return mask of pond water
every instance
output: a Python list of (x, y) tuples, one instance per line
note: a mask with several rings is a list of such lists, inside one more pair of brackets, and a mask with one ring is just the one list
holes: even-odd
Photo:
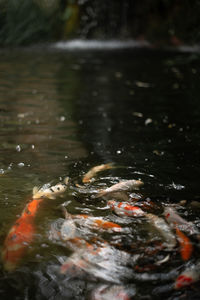
[[(123, 293), (134, 299), (198, 299), (200, 290), (197, 284), (178, 290), (174, 289), (174, 283), (178, 275), (188, 266), (199, 262), (199, 243), (195, 236), (190, 236), (194, 251), (188, 262), (181, 259), (179, 243), (171, 250), (159, 247), (165, 242), (162, 234), (144, 217), (139, 218), (120, 216), (111, 210), (105, 197), (94, 198), (96, 192), (123, 180), (140, 179), (145, 183), (139, 191), (134, 191), (136, 195), (127, 192), (125, 197), (142, 197), (136, 203), (145, 211), (160, 217), (164, 220), (163, 211), (166, 206), (174, 205), (178, 212), (185, 220), (190, 221), (200, 230), (199, 162), (200, 152), (200, 135), (199, 130), (200, 112), (199, 58), (197, 54), (140, 48), (98, 49), (64, 50), (54, 47), (25, 49), (1, 50), (0, 61), (0, 147), (1, 154), (0, 177), (0, 203), (1, 245), (15, 222), (31, 199), (33, 187), (50, 183), (54, 185), (69, 175), (69, 187), (62, 197), (54, 199), (44, 199), (41, 203), (34, 220), (34, 238), (27, 246), (27, 250), (16, 267), (10, 273), (5, 269), (3, 260), (0, 269), (0, 299), (119, 299), (126, 299)], [(71, 215), (84, 214), (121, 225), (122, 231), (116, 232), (96, 229), (79, 222), (77, 226), (83, 242), (87, 243), (96, 249), (78, 246), (75, 250), (50, 232), (65, 221), (61, 206), (62, 204)], [(82, 180), (85, 173), (94, 166), (112, 162), (114, 167), (96, 174), (96, 180), (79, 188), (76, 184), (83, 185)], [(60, 267), (65, 261), (69, 264), (62, 275)]]

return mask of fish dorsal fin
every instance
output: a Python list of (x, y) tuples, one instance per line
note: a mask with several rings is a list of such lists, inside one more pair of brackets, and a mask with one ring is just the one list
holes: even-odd
[(36, 186), (34, 187), (33, 188), (33, 195), (35, 195), (39, 190), (40, 189)]
[(66, 177), (66, 179), (65, 177), (63, 181), (64, 183), (66, 186), (69, 182), (69, 177)]

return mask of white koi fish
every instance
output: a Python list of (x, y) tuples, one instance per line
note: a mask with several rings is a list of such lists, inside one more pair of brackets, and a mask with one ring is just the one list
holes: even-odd
[(144, 183), (142, 181), (138, 180), (125, 180), (127, 181), (122, 181), (118, 183), (111, 186), (111, 187), (104, 189), (106, 190), (101, 190), (97, 195), (96, 197), (98, 198), (108, 194), (108, 193), (112, 193), (122, 191), (127, 191), (138, 190)]
[(167, 248), (171, 250), (172, 249), (176, 246), (176, 238), (172, 231), (171, 230), (168, 224), (161, 218), (155, 215), (148, 213), (145, 215), (152, 225), (158, 230), (165, 240)]
[(51, 199), (55, 199), (56, 197), (62, 195), (66, 190), (69, 179), (68, 177), (64, 179), (64, 183), (59, 183), (54, 186), (50, 187), (49, 187), (46, 185), (39, 189), (38, 187), (34, 187), (33, 190), (33, 199), (47, 198)]

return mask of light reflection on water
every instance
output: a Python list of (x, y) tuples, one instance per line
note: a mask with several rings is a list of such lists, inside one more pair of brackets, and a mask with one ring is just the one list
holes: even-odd
[[(1, 163), (0, 185), (1, 195), (0, 205), (1, 211), (0, 219), (2, 227), (1, 239), (2, 243), (8, 231), (31, 197), (33, 187), (49, 182), (55, 184), (66, 176), (70, 176), (70, 188), (63, 198), (43, 201), (36, 218), (37, 235), (21, 265), (13, 274), (8, 274), (1, 270), (0, 286), (3, 297), (35, 299), (86, 299), (103, 289), (111, 291), (113, 279), (109, 272), (116, 271), (116, 283), (139, 297), (147, 297), (158, 288), (158, 299), (163, 292), (173, 298), (180, 294), (185, 298), (191, 291), (175, 292), (172, 288), (173, 281), (184, 264), (175, 250), (172, 256), (172, 261), (152, 271), (142, 274), (133, 271), (138, 257), (140, 265), (143, 258), (147, 265), (152, 265), (166, 256), (165, 251), (148, 257), (147, 252), (151, 253), (156, 234), (143, 219), (122, 218), (110, 211), (106, 199), (96, 199), (92, 197), (95, 191), (124, 179), (142, 179), (145, 184), (141, 191), (142, 200), (156, 204), (150, 212), (161, 215), (165, 205), (187, 199), (186, 207), (179, 206), (184, 216), (199, 225), (198, 208), (192, 205), (192, 200), (199, 201), (198, 185), (199, 171), (199, 150), (198, 146), (199, 134), (197, 130), (199, 119), (197, 59), (179, 54), (154, 52), (145, 50), (121, 50), (108, 52), (104, 51), (64, 52), (36, 49), (1, 53), (0, 64), (1, 83), (0, 88), (0, 129)], [(87, 265), (90, 270), (89, 274), (98, 274), (97, 279), (88, 277), (86, 281), (84, 272), (76, 276), (72, 273), (65, 276), (58, 273), (60, 264), (70, 256), (71, 252), (62, 244), (49, 240), (49, 231), (51, 224), (63, 216), (59, 206), (64, 202), (71, 214), (88, 214), (121, 224), (124, 232), (112, 234), (104, 232), (82, 230), (88, 243), (93, 238), (101, 247), (104, 240), (112, 245), (101, 249), (103, 257), (106, 252), (108, 263), (114, 255), (114, 264), (101, 266), (105, 273), (98, 269), (101, 262), (101, 252), (97, 262)], [(77, 190), (76, 183), (82, 184), (81, 179), (84, 173), (92, 166), (113, 161), (118, 167), (101, 174), (95, 182), (88, 186), (88, 192)], [(126, 250), (131, 261), (122, 258), (122, 266), (119, 257), (120, 251)], [(72, 259), (79, 263), (76, 253)], [(194, 253), (194, 261), (198, 258), (198, 254)]]

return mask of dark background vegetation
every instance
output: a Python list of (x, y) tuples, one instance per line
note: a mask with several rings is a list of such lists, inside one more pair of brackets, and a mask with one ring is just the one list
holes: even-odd
[(158, 45), (169, 44), (175, 45), (186, 44), (197, 44), (200, 39), (200, 25), (199, 21), (200, 9), (200, 0), (195, 0), (116, 0), (29, 0), (0, 0), (0, 45), (23, 45), (60, 40), (64, 40), (72, 38), (98, 38), (102, 39), (119, 38), (123, 38), (146, 39)]

